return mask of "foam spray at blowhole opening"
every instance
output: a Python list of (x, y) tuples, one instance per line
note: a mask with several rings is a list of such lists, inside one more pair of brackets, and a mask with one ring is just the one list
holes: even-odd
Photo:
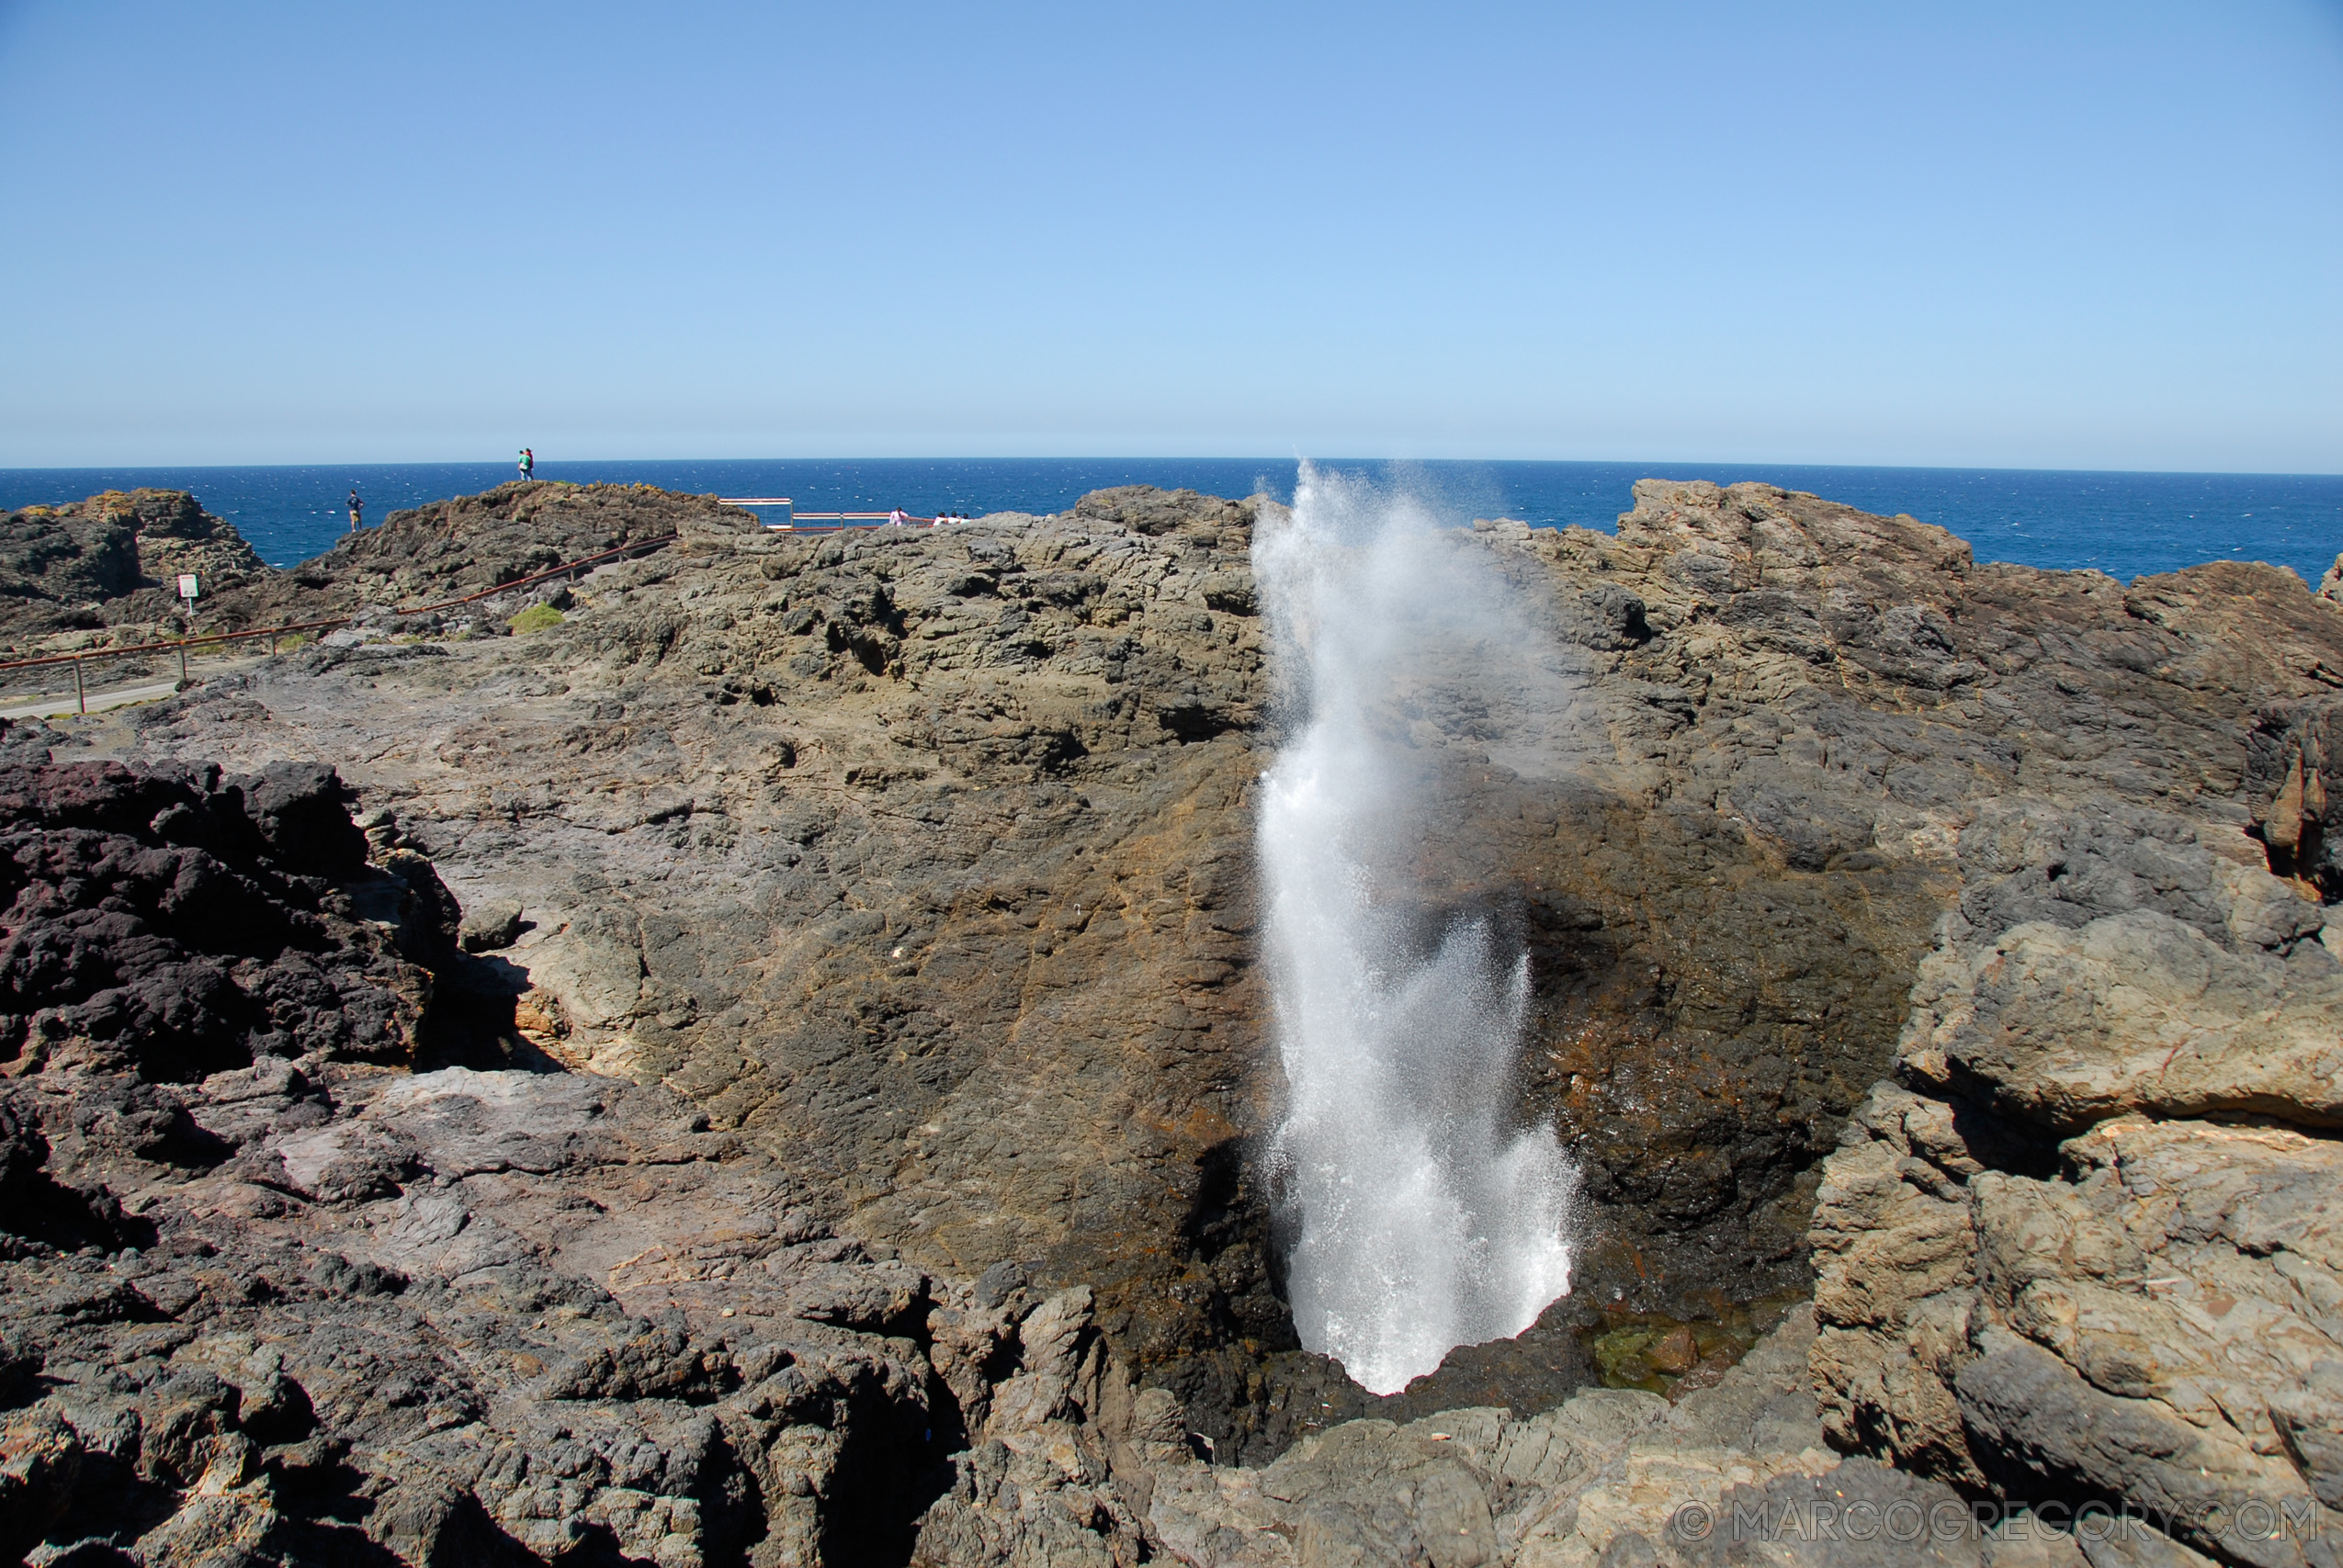
[(1536, 638), (1482, 553), (1441, 534), (1429, 512), (1400, 492), (1303, 464), (1289, 516), (1264, 516), (1251, 550), (1255, 577), (1273, 640), (1290, 737), (1262, 782), (1257, 831), (1275, 1035), (1291, 1098), (1270, 1154), (1287, 1235), (1289, 1301), (1303, 1345), (1333, 1357), (1366, 1389), (1388, 1393), (1433, 1369), (1451, 1348), (1517, 1335), (1569, 1286), (1568, 1226), (1578, 1179), (1549, 1127), (1513, 1125), (1514, 1074), (1529, 999), (1528, 955), (1504, 953), (1485, 919), (1454, 921), (1430, 950), (1407, 929), (1405, 863), (1429, 807), (1421, 768), (1391, 720), (1394, 689), (1425, 678), (1472, 681), (1477, 659), (1520, 660)]

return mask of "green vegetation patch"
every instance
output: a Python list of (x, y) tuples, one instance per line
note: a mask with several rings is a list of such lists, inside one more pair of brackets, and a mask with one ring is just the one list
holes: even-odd
[(562, 613), (546, 604), (537, 604), (525, 609), (509, 621), (510, 629), (516, 635), (526, 635), (563, 624), (565, 617)]

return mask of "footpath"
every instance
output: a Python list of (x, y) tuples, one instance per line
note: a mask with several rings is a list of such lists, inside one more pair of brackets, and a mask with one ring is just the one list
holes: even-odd
[[(354, 615), (343, 616), (108, 649), (0, 662), (0, 677), (34, 670), (72, 672), (76, 685), (71, 690), (13, 702), (0, 699), (0, 718), (21, 719), (94, 713), (169, 696), (193, 683), (186, 672), (188, 655), (198, 649), (218, 650), (266, 638), (269, 658), (275, 656), (279, 637), (324, 632), (350, 624)], [(620, 547), (460, 597), (421, 605), (390, 607), (390, 615), (402, 617), (425, 615), (482, 601), (665, 547), (673, 540), (671, 535)], [(164, 656), (177, 653), (183, 672), (179, 680), (146, 681), (104, 692), (87, 692), (82, 673), (87, 665), (117, 658)], [(208, 663), (206, 675), (250, 668), (265, 660), (261, 656), (230, 657)]]
[(199, 673), (184, 682), (176, 677), (142, 680), (135, 683), (105, 690), (91, 690), (79, 697), (71, 687), (33, 697), (14, 696), (0, 697), (0, 719), (14, 720), (69, 717), (80, 713), (95, 714), (169, 697), (203, 680), (255, 668), (267, 662), (266, 656), (230, 657), (206, 660)]

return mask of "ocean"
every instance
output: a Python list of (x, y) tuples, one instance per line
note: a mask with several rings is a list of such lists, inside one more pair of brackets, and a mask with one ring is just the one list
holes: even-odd
[[(1884, 513), (1906, 513), (1967, 538), (1978, 558), (2059, 569), (2095, 569), (2124, 580), (2216, 558), (2256, 559), (2290, 567), (2315, 586), (2343, 548), (2343, 477), (1605, 462), (1320, 460), (1320, 468), (1366, 471), (1411, 487), (1447, 517), (1514, 516), (1537, 526), (1583, 525), (1610, 532), (1639, 477), (1766, 481)], [(800, 511), (1058, 512), (1090, 490), (1139, 482), (1239, 497), (1261, 490), (1289, 500), (1296, 469), (1293, 458), (1081, 458), (1076, 459), (821, 459), (539, 462), (538, 478), (582, 482), (641, 482), (690, 492), (792, 497)], [(0, 470), (0, 510), (74, 500), (110, 488), (160, 487), (192, 491), (211, 513), (232, 522), (271, 565), (288, 566), (327, 550), (346, 526), (344, 497), (355, 482), (377, 524), (399, 508), (486, 489), (515, 476), (510, 463)]]

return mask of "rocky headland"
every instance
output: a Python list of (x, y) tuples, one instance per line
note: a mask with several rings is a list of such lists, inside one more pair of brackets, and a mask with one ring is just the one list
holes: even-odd
[[(1387, 718), (1419, 751), (1443, 807), (1419, 856), (1425, 927), (1481, 912), (1532, 957), (1519, 1115), (1550, 1121), (1586, 1177), (1574, 1291), (1518, 1340), (1463, 1348), (1402, 1394), (1377, 1400), (1295, 1340), (1261, 1138), (1280, 1112), (1251, 879), (1252, 798), (1282, 718), (1249, 560), (1274, 503), (1130, 490), (945, 530), (791, 538), (703, 498), (535, 483), (405, 513), (287, 573), (252, 565), (198, 610), (222, 626), (354, 615), (351, 628), (154, 704), (0, 736), (0, 835), (11, 900), (0, 957), (0, 1549), (37, 1561), (1252, 1563), (2328, 1562), (2343, 1482), (2343, 1267), (2330, 1214), (2343, 987), (2324, 911), (2341, 893), (2343, 606), (2280, 569), (2223, 562), (2136, 582), (1978, 562), (1944, 531), (1765, 487), (1644, 482), (1615, 536), (1483, 523), (1446, 536), (1534, 604), (1574, 697), (1527, 746), (1466, 706), (1398, 691)], [(241, 544), (187, 498), (144, 492), (7, 518), (11, 643), (28, 652), (169, 623), (161, 540)], [(2024, 1505), (2035, 1521), (1856, 1539), (1811, 1522), (1860, 1502), (1888, 1519)], [(386, 616), (625, 544), (648, 553), (437, 619)], [(1689, 1527), (1685, 1506), (1771, 1517), (1768, 1539)], [(2139, 1515), (2115, 1532), (2071, 1528), (2092, 1507)]]
[(175, 579), (181, 572), (195, 572), (204, 592), (244, 593), (270, 578), (269, 570), (232, 526), (209, 515), (192, 496), (181, 492), (143, 490), (130, 492), (110, 491), (62, 507), (34, 506), (0, 515), (0, 649), (11, 657), (29, 657), (71, 647), (145, 640), (138, 637), (105, 637), (108, 628), (174, 626), (179, 615)]
[[(484, 493), (393, 513), (381, 525), (345, 536), (325, 554), (285, 571), (268, 569), (231, 525), (211, 516), (188, 493), (159, 491), (110, 491), (61, 507), (35, 506), (0, 515), (0, 656), (28, 658), (358, 616), (360, 636), (498, 636), (515, 605), (453, 606), (442, 615), (398, 615), (393, 611), (445, 604), (608, 551), (670, 538), (703, 524), (729, 533), (754, 524), (753, 515), (714, 500), (638, 486), (509, 483)], [(178, 574), (197, 574), (200, 595), (191, 608), (175, 595)], [(550, 603), (561, 594), (559, 583), (517, 597), (515, 604)]]

